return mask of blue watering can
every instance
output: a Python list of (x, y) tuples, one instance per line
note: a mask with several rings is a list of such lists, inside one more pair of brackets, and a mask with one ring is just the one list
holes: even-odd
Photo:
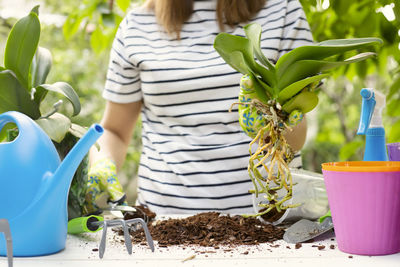
[[(37, 256), (55, 253), (65, 248), (67, 233), (67, 225), (68, 221), (67, 206), (68, 193), (73, 176), (83, 158), (103, 132), (103, 128), (99, 124), (94, 124), (66, 156), (62, 163), (56, 149), (47, 134), (29, 117), (16, 111), (10, 111), (0, 115), (0, 130), (8, 123), (15, 123), (19, 130), (19, 134), (13, 141), (0, 143), (0, 218), (4, 218), (9, 221), (13, 243), (13, 252), (15, 256)], [(6, 249), (4, 236), (0, 234), (0, 255), (6, 255)]]

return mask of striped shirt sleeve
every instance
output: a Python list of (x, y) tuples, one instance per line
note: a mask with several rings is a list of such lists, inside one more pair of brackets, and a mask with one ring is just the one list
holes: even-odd
[(103, 93), (104, 98), (110, 101), (118, 103), (126, 103), (138, 101), (142, 99), (141, 83), (138, 68), (129, 58), (126, 47), (124, 43), (124, 39), (128, 26), (128, 19), (124, 18), (121, 23), (115, 36), (110, 54), (110, 57), (105, 86)]
[(287, 9), (286, 16), (285, 27), (282, 33), (283, 34), (279, 53), (279, 57), (295, 48), (306, 45), (311, 45), (313, 42), (313, 37), (307, 20), (303, 8), (298, 0), (289, 0), (287, 4)]

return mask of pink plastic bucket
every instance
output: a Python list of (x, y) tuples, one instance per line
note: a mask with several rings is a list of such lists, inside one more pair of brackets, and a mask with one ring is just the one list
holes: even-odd
[(326, 163), (322, 164), (322, 168), (338, 246), (341, 251), (353, 254), (366, 255), (385, 255), (400, 252), (400, 162), (375, 162), (361, 161), (359, 162), (342, 162)]

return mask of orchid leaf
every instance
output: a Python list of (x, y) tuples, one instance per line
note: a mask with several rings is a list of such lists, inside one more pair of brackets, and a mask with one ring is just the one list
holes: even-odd
[(18, 111), (23, 113), (27, 115), (33, 119), (37, 119), (40, 115), (39, 107), (36, 104), (31, 98), (30, 94), (28, 93), (11, 70), (5, 70), (0, 72), (0, 113), (8, 111)]
[(305, 87), (310, 84), (321, 80), (329, 76), (329, 74), (321, 74), (315, 76), (309, 77), (291, 84), (283, 89), (279, 94), (278, 98), (278, 102), (282, 104), (287, 100), (289, 99), (295, 95), (299, 92)]
[(31, 70), (32, 86), (37, 88), (34, 96), (35, 102), (39, 105), (46, 95), (47, 91), (42, 88), (36, 86), (46, 83), (45, 82), (51, 68), (52, 62), (52, 57), (50, 52), (47, 48), (38, 47), (38, 48), (32, 62)]
[(281, 77), (288, 69), (291, 65), (300, 60), (306, 59), (309, 60), (318, 60), (326, 58), (346, 52), (364, 47), (375, 45), (383, 43), (381, 39), (377, 38), (359, 38), (355, 39), (345, 39), (329, 40), (321, 42), (315, 45), (309, 46), (303, 46), (296, 48), (288, 53), (282, 56), (275, 65), (278, 77)]
[(233, 51), (232, 53), (225, 55), (229, 58), (230, 64), (233, 68), (243, 74), (248, 74), (248, 76), (251, 72), (245, 60), (242, 52), (238, 51)]
[(8, 37), (4, 57), (4, 63), (6, 68), (12, 70), (22, 85), (26, 90), (30, 90), (31, 87), (30, 70), (31, 63), (36, 51), (38, 45), (40, 34), (40, 24), (37, 13), (38, 6), (36, 6), (30, 13), (29, 15), (17, 21), (11, 30)]
[(271, 86), (271, 87), (275, 87), (276, 83), (276, 77), (274, 73), (263, 66), (254, 61), (254, 64), (252, 70), (254, 70), (254, 72), (259, 74), (264, 82)]
[[(232, 62), (231, 54), (236, 51), (241, 52), (244, 60), (249, 69), (257, 76), (261, 76), (265, 83), (270, 85), (274, 82), (272, 81), (273, 74), (267, 69), (259, 64), (255, 62), (254, 56), (253, 47), (251, 43), (247, 38), (226, 33), (221, 33), (216, 36), (214, 43), (214, 47), (221, 56), (230, 66), (239, 71), (244, 69), (237, 66), (237, 62)], [(240, 72), (246, 74), (246, 73)]]
[(307, 91), (304, 91), (292, 98), (283, 105), (281, 109), (288, 113), (289, 113), (296, 109), (300, 110), (303, 114), (304, 114), (312, 110), (317, 106), (318, 102), (318, 97), (316, 93)]
[(47, 77), (51, 68), (52, 64), (52, 57), (51, 53), (48, 49), (38, 46), (37, 50), (33, 59), (31, 67), (32, 81), (32, 87), (35, 87), (41, 84), (45, 83)]
[(37, 87), (37, 90), (40, 89), (57, 92), (65, 96), (71, 103), (73, 107), (73, 116), (74, 116), (80, 113), (81, 107), (79, 98), (75, 91), (68, 83), (62, 82), (57, 82), (53, 84), (43, 84)]
[(265, 83), (264, 83), (262, 79), (258, 78), (257, 79), (259, 83), (264, 89), (264, 90), (267, 94), (269, 98), (270, 99), (274, 97), (275, 97), (275, 93), (273, 89), (274, 88), (272, 88)]
[(278, 80), (278, 88), (281, 90), (286, 87), (295, 82), (318, 74), (319, 73), (330, 70), (330, 69), (364, 60), (371, 57), (377, 55), (372, 52), (365, 52), (367, 53), (362, 53), (347, 59), (343, 61), (307, 60), (302, 60), (298, 61), (291, 65), (290, 69), (285, 72)]
[(64, 115), (60, 113), (55, 113), (49, 117), (44, 118), (40, 118), (36, 121), (38, 124), (46, 133), (51, 139), (59, 143), (62, 141), (69, 130), (71, 126), (71, 122), (69, 118)]
[(243, 27), (244, 30), (247, 37), (250, 41), (253, 47), (256, 56), (259, 61), (266, 67), (270, 70), (274, 70), (276, 68), (275, 67), (268, 59), (264, 54), (261, 49), (261, 44), (260, 44), (262, 29), (260, 24), (256, 23), (252, 23)]
[(233, 35), (226, 33), (221, 33), (217, 35), (214, 41), (214, 47), (216, 50), (228, 64), (231, 64), (230, 59), (227, 55), (229, 55), (233, 52), (238, 51), (242, 53), (246, 61), (251, 64), (252, 60), (254, 62), (253, 51), (250, 41), (244, 37)]
[(262, 84), (261, 83), (262, 81), (252, 74), (249, 74), (249, 76), (252, 81), (255, 91), (257, 95), (258, 100), (259, 100), (266, 104), (267, 103), (269, 98), (268, 98), (264, 88)]

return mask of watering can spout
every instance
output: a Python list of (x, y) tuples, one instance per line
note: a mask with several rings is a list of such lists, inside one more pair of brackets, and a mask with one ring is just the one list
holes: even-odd
[(89, 150), (90, 148), (102, 134), (105, 130), (98, 124), (93, 124), (89, 129), (85, 135), (80, 139), (63, 160), (54, 174), (53, 180), (57, 183), (66, 186), (68, 191), (69, 186), (74, 174), (82, 160)]

